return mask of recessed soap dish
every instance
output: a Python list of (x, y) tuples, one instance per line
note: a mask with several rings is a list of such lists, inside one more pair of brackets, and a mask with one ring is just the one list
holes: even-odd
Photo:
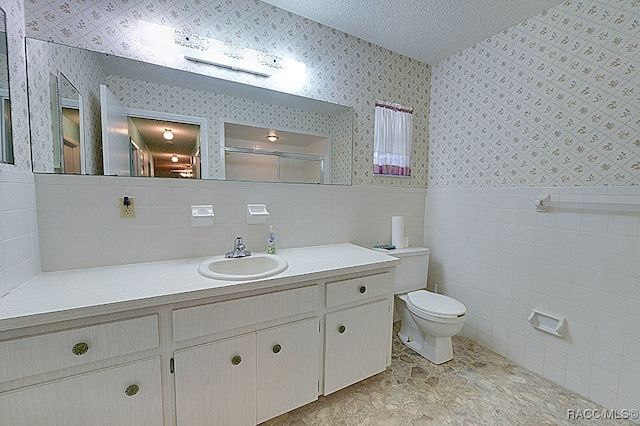
[(530, 315), (528, 320), (533, 327), (540, 330), (551, 334), (560, 337), (564, 337), (564, 330), (566, 323), (566, 319), (557, 317), (534, 309)]
[(200, 226), (212, 226), (215, 215), (213, 209), (213, 205), (191, 205), (191, 226), (197, 227)]
[(247, 224), (254, 224), (265, 223), (269, 215), (269, 213), (266, 208), (266, 204), (247, 204)]

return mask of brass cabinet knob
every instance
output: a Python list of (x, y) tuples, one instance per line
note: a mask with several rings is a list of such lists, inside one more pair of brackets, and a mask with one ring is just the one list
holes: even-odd
[(272, 348), (274, 354), (276, 354), (280, 352), (282, 348), (280, 344), (277, 344), (273, 346), (273, 350)]
[(361, 294), (362, 293), (365, 293), (367, 289), (366, 290), (366, 286), (362, 285), (364, 286), (361, 286), (359, 290)]
[(341, 333), (341, 334), (345, 332), (346, 331), (346, 327), (343, 325), (341, 325), (338, 329), (339, 333)]
[(89, 345), (84, 342), (80, 342), (75, 344), (72, 348), (72, 353), (79, 356), (87, 353), (89, 349)]
[(239, 365), (241, 363), (242, 359), (240, 355), (236, 355), (232, 357), (231, 362), (234, 366), (237, 365)]
[(136, 384), (130, 384), (125, 390), (125, 395), (129, 397), (136, 395), (139, 391), (140, 389), (138, 385)]

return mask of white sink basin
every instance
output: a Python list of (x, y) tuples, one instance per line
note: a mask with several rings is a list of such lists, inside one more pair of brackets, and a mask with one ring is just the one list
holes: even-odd
[(288, 264), (287, 260), (280, 256), (271, 254), (259, 253), (255, 253), (250, 256), (242, 258), (225, 258), (222, 256), (211, 258), (204, 261), (198, 266), (198, 273), (203, 276), (212, 279), (238, 281), (251, 280), (265, 278), (281, 273), (288, 268)]

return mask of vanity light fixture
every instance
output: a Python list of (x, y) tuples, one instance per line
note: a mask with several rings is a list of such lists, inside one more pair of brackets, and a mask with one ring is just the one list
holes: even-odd
[(178, 156), (175, 154), (174, 153), (171, 157), (171, 161), (174, 163), (177, 163), (179, 160)]
[(172, 129), (164, 129), (163, 138), (168, 141), (171, 141), (174, 137), (174, 133), (173, 135)]
[(280, 74), (288, 75), (291, 70), (306, 70), (306, 66), (300, 62), (265, 52), (251, 49), (177, 29), (139, 20), (138, 25), (139, 39), (142, 46), (151, 48), (162, 53), (165, 58), (168, 54), (185, 60), (219, 67), (263, 77), (269, 77)]
[(275, 132), (276, 131), (272, 131), (274, 130), (270, 131), (267, 137), (268, 141), (273, 143), (276, 142), (279, 138)]

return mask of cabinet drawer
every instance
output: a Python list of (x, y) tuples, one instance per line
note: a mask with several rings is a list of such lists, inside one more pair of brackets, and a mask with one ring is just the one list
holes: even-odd
[(296, 289), (282, 291), (193, 307), (174, 310), (172, 314), (173, 324), (174, 341), (177, 342), (196, 337), (203, 336), (250, 325), (295, 315), (316, 311), (319, 307), (318, 287), (315, 285)]
[(389, 295), (393, 292), (393, 286), (392, 273), (385, 273), (332, 282), (327, 284), (326, 293), (326, 306), (329, 308), (372, 298), (373, 297)]
[(0, 342), (0, 350), (3, 360), (0, 364), (0, 382), (29, 376), (141, 351), (158, 347), (159, 341), (157, 315), (143, 317), (80, 328)]
[(158, 357), (124, 365), (24, 389), (0, 394), (0, 424), (16, 426), (74, 425), (161, 425), (163, 420), (160, 364)]

